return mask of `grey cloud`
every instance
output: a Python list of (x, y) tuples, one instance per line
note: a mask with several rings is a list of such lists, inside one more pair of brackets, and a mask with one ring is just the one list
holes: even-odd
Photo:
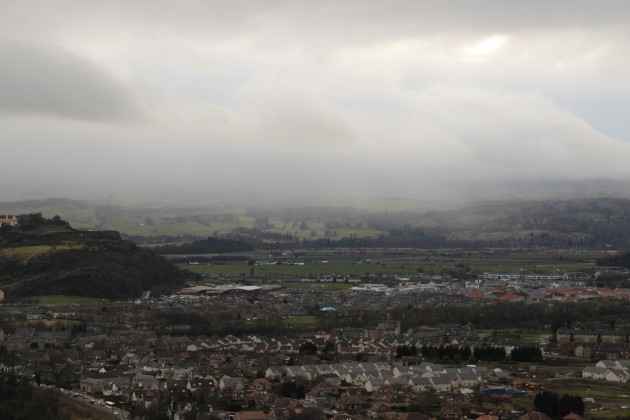
[(275, 147), (301, 152), (322, 149), (336, 149), (350, 147), (356, 138), (356, 134), (349, 121), (345, 118), (343, 110), (334, 104), (315, 95), (288, 93), (278, 89), (273, 94), (258, 92), (252, 100), (253, 104), (246, 109), (246, 114), (241, 116), (240, 124), (250, 126), (250, 137), (261, 143), (267, 143)]
[(138, 116), (139, 111), (131, 95), (120, 82), (92, 63), (59, 48), (42, 44), (35, 45), (0, 39), (0, 112), (11, 114), (37, 114), (86, 120), (107, 121), (129, 120)]
[[(13, 40), (0, 42), (0, 131), (30, 153), (31, 168), (20, 186), (0, 184), (0, 192), (35, 186), (57, 196), (103, 195), (126, 192), (127, 196), (186, 194), (213, 197), (218, 194), (269, 195), (279, 192), (304, 196), (395, 195), (418, 197), (458, 190), (463, 180), (482, 183), (490, 180), (616, 178), (630, 177), (625, 158), (630, 155), (630, 144), (605, 134), (629, 132), (622, 110), (630, 95), (627, 74), (630, 62), (622, 53), (630, 43), (630, 27), (626, 24), (630, 3), (619, 1), (396, 1), (245, 1), (221, 2), (201, 0), (174, 1), (24, 1), (0, 6), (0, 36)], [(495, 35), (505, 35), (505, 45), (483, 56), (468, 57), (466, 50)], [(22, 170), (23, 162), (14, 161), (0, 167), (4, 176)], [(105, 67), (134, 82), (119, 81)], [(41, 14), (28, 14), (35, 4)], [(135, 124), (120, 123), (140, 116)]]
[[(197, 36), (210, 35), (216, 39), (233, 37), (237, 34), (249, 33), (248, 37), (282, 44), (302, 41), (304, 47), (317, 49), (322, 45), (338, 45), (378, 41), (399, 37), (416, 36), (439, 33), (471, 33), (501, 31), (531, 31), (564, 28), (589, 28), (616, 25), (626, 26), (630, 3), (622, 0), (603, 0), (595, 2), (588, 0), (535, 1), (467, 0), (402, 0), (391, 3), (378, 0), (318, 1), (299, 1), (271, 0), (267, 1), (243, 0), (226, 2), (197, 0), (156, 2), (151, 0), (94, 2), (82, 0), (51, 1), (25, 1), (0, 10), (0, 32), (21, 32), (24, 37), (50, 32), (64, 32), (65, 27), (89, 34), (97, 33), (117, 36), (123, 33), (136, 35), (145, 32), (166, 31)], [(29, 16), (35, 7), (41, 12), (36, 17), (25, 22), (24, 15)]]

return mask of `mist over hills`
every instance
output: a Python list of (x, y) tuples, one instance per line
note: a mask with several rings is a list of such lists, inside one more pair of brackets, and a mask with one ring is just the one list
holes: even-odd
[(140, 245), (153, 244), (157, 253), (178, 254), (239, 252), (263, 249), (402, 247), (415, 248), (456, 247), (572, 247), (630, 249), (630, 182), (591, 181), (582, 183), (519, 184), (513, 188), (488, 189), (475, 200), (450, 200), (438, 201), (389, 198), (330, 200), (279, 201), (274, 203), (228, 203), (219, 201), (209, 204), (193, 200), (178, 203), (142, 204), (61, 198), (0, 203), (0, 214), (18, 214), (39, 213), (52, 220), (68, 220), (70, 225), (62, 229), (53, 223), (53, 231), (5, 235), (0, 247), (0, 286), (11, 298), (41, 294), (69, 294), (110, 298), (136, 297), (144, 290), (159, 287), (172, 287), (182, 284), (184, 275), (165, 260)]
[(22, 213), (38, 211), (49, 217), (59, 213), (80, 230), (107, 229), (120, 231), (124, 237), (139, 243), (160, 244), (191, 241), (214, 237), (249, 241), (251, 246), (266, 247), (271, 243), (284, 247), (335, 246), (575, 246), (593, 247), (612, 246), (623, 248), (630, 246), (630, 182), (601, 180), (581, 182), (570, 181), (501, 183), (482, 185), (476, 184), (460, 197), (421, 200), (408, 198), (278, 199), (227, 202), (218, 197), (213, 202), (207, 198), (194, 197), (176, 202), (147, 200), (139, 205), (139, 195), (134, 203), (123, 200), (78, 200), (59, 198), (29, 201), (0, 203), (0, 213)]
[(159, 191), (143, 190), (128, 191), (123, 187), (112, 193), (104, 195), (60, 187), (48, 192), (34, 191), (21, 194), (26, 199), (19, 199), (13, 194), (3, 194), (0, 200), (0, 212), (15, 209), (53, 209), (61, 211), (103, 207), (161, 209), (186, 209), (201, 208), (206, 209), (247, 207), (264, 208), (309, 207), (350, 207), (365, 210), (394, 210), (419, 211), (457, 208), (480, 202), (530, 201), (550, 199), (570, 200), (580, 198), (630, 198), (630, 181), (614, 179), (560, 180), (529, 180), (514, 181), (496, 180), (480, 182), (463, 178), (455, 181), (436, 180), (432, 182), (426, 182), (414, 192), (410, 191), (404, 194), (397, 194), (394, 185), (385, 195), (361, 191), (348, 191), (323, 193), (315, 191), (297, 189), (287, 190), (268, 188), (254, 188), (250, 190), (206, 191), (201, 184), (198, 190), (190, 186)]

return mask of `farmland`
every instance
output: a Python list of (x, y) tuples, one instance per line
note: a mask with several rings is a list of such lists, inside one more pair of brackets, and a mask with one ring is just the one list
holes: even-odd
[(61, 215), (74, 228), (86, 230), (115, 230), (138, 243), (155, 244), (186, 242), (202, 238), (227, 236), (243, 238), (255, 242), (261, 247), (271, 248), (277, 243), (292, 247), (310, 248), (331, 242), (351, 239), (371, 247), (482, 248), (536, 248), (623, 249), (629, 244), (630, 200), (618, 199), (588, 199), (460, 203), (456, 206), (418, 201), (386, 199), (358, 202), (307, 202), (261, 206), (214, 204), (196, 205), (184, 203), (157, 206), (125, 205), (112, 202), (89, 202), (61, 199), (51, 199), (34, 202), (0, 203), (0, 213), (13, 214), (40, 212), (46, 216)]
[[(565, 250), (516, 250), (494, 249), (475, 250), (453, 249), (385, 249), (337, 250), (302, 250), (298, 252), (272, 255), (267, 252), (238, 253), (242, 257), (246, 257), (249, 261), (229, 261), (229, 256), (224, 256), (227, 261), (192, 264), (180, 264), (181, 268), (209, 276), (234, 275), (258, 275), (262, 276), (277, 275), (306, 276), (329, 275), (349, 276), (392, 275), (408, 276), (423, 273), (449, 273), (459, 274), (471, 271), (478, 272), (490, 271), (501, 272), (512, 272), (525, 271), (529, 272), (576, 271), (587, 271), (595, 268), (595, 260), (608, 253), (604, 251)], [(192, 261), (201, 256), (188, 256)], [(211, 257), (214, 255), (206, 255), (202, 257)]]

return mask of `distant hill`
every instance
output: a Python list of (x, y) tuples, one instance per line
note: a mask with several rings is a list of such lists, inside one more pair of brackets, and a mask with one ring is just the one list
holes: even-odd
[(614, 198), (586, 198), (584, 199), (500, 202), (489, 202), (472, 204), (455, 210), (431, 211), (420, 213), (376, 214), (369, 219), (370, 226), (389, 233), (389, 237), (404, 237), (414, 236), (419, 240), (426, 240), (434, 245), (449, 246), (538, 246), (603, 247), (610, 245), (621, 249), (630, 247), (630, 200)]
[(612, 256), (608, 257), (604, 257), (597, 260), (596, 263), (598, 266), (617, 267), (630, 268), (630, 253), (626, 253)]
[(171, 254), (174, 255), (199, 254), (224, 253), (251, 251), (255, 249), (254, 245), (243, 240), (235, 240), (220, 238), (215, 238), (211, 237), (206, 239), (178, 245), (170, 245), (158, 246), (153, 248), (154, 252), (163, 255)]
[(0, 288), (4, 293), (7, 300), (29, 296), (52, 295), (65, 295), (86, 296), (110, 299), (138, 298), (144, 290), (154, 290), (166, 287), (178, 287), (184, 281), (184, 274), (163, 258), (128, 241), (122, 240), (118, 232), (110, 231), (83, 232), (74, 230), (67, 223), (57, 218), (55, 222), (38, 216), (36, 224), (10, 228), (5, 225), (0, 230)]
[(182, 203), (177, 206), (139, 207), (58, 199), (24, 202), (0, 203), (0, 214), (15, 214), (18, 210), (39, 211), (50, 217), (55, 214), (65, 214), (73, 226), (85, 230), (114, 230), (136, 243), (155, 246), (157, 252), (164, 254), (243, 252), (255, 249), (346, 247), (527, 247), (533, 246), (598, 248), (611, 246), (620, 249), (630, 249), (630, 183), (619, 181), (591, 181), (583, 182), (527, 183), (492, 191), (491, 185), (473, 201), (467, 199), (440, 205), (428, 201), (406, 200), (387, 198), (368, 200), (353, 200), (286, 204), (277, 203), (263, 207), (247, 206), (196, 206), (192, 203)]

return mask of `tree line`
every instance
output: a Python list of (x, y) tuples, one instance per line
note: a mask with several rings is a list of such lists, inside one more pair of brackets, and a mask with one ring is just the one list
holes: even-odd
[[(468, 346), (454, 346), (450, 345), (430, 346), (424, 345), (418, 350), (415, 345), (401, 345), (396, 348), (395, 358), (401, 358), (404, 356), (416, 356), (419, 354), (425, 359), (438, 361), (443, 360), (468, 361), (472, 360), (481, 361), (500, 362), (505, 361), (508, 355), (503, 346), (476, 346), (473, 350)], [(511, 360), (518, 362), (538, 362), (542, 361), (542, 352), (539, 348), (532, 346), (517, 346), (512, 349), (509, 355)]]
[(578, 395), (563, 394), (562, 396), (558, 396), (557, 392), (545, 391), (537, 393), (534, 399), (534, 405), (537, 410), (555, 419), (560, 418), (572, 413), (583, 415), (585, 411), (585, 406), (582, 397)]
[(27, 419), (44, 418), (52, 420), (63, 419), (67, 418), (59, 409), (59, 400), (57, 394), (52, 390), (41, 390), (33, 387), (27, 378), (17, 376), (12, 371), (7, 374), (0, 375), (0, 418), (8, 420), (17, 419)]

